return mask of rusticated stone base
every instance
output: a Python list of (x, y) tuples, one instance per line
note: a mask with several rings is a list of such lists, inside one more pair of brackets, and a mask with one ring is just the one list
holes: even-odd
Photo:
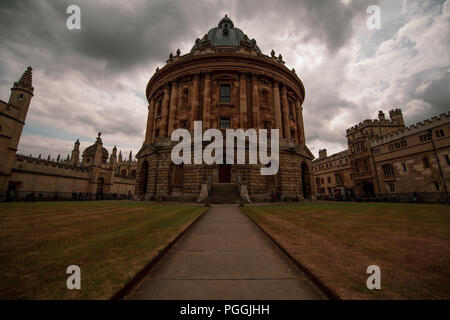
[(138, 154), (138, 175), (136, 189), (137, 196), (143, 200), (161, 200), (196, 201), (200, 195), (202, 188), (202, 184), (233, 183), (240, 183), (245, 182), (248, 192), (251, 201), (270, 201), (275, 197), (283, 201), (298, 201), (309, 200), (316, 196), (311, 192), (315, 189), (312, 185), (313, 181), (310, 168), (312, 168), (311, 157), (305, 153), (302, 147), (287, 143), (282, 141), (280, 148), (280, 165), (278, 173), (273, 176), (261, 176), (261, 164), (249, 165), (230, 165), (229, 181), (221, 181), (220, 170), (220, 165), (205, 165), (187, 164), (176, 166), (171, 162), (171, 151), (174, 144), (169, 139), (164, 139), (155, 144), (144, 146)]

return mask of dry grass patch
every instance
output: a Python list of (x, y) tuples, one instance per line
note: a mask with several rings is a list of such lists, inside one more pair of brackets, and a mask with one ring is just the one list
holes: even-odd
[[(0, 204), (0, 274), (0, 299), (108, 299), (118, 291), (130, 280), (183, 230), (206, 209), (202, 207), (191, 206), (155, 205), (143, 202), (50, 202), (46, 203), (24, 203)], [(81, 269), (81, 290), (68, 290), (66, 286), (66, 268), (71, 264), (79, 265)]]
[[(402, 204), (390, 203), (330, 203), (316, 202), (290, 206), (246, 206), (242, 210), (250, 216), (267, 232), (272, 236), (294, 257), (344, 299), (450, 299), (450, 206), (442, 205)], [(369, 265), (380, 265), (382, 290), (368, 290), (365, 285), (367, 277), (366, 270)]]

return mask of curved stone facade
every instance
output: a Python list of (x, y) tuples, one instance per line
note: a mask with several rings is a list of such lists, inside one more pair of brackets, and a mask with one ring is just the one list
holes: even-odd
[[(205, 36), (201, 41), (197, 41), (192, 51), (188, 54), (181, 56), (179, 50), (176, 56), (170, 55), (166, 65), (154, 74), (147, 85), (146, 94), (149, 103), (146, 136), (143, 146), (137, 156), (139, 172), (136, 191), (138, 195), (145, 199), (149, 199), (153, 196), (181, 198), (194, 200), (199, 196), (202, 184), (207, 184), (210, 191), (217, 183), (246, 184), (251, 198), (261, 200), (269, 200), (272, 193), (276, 190), (284, 198), (311, 198), (312, 187), (311, 170), (313, 157), (306, 146), (302, 110), (302, 105), (305, 98), (304, 86), (294, 70), (290, 70), (285, 66), (281, 56), (275, 57), (273, 50), (271, 57), (261, 54), (255, 40), (251, 40), (245, 35), (238, 45), (224, 47), (215, 45)], [(194, 121), (203, 121), (203, 131), (211, 128), (226, 129), (280, 129), (280, 168), (277, 176), (260, 176), (260, 165), (190, 165), (176, 166), (171, 162), (170, 153), (174, 143), (169, 140), (174, 129), (185, 128), (193, 133)], [(223, 29), (224, 36), (231, 33)]]

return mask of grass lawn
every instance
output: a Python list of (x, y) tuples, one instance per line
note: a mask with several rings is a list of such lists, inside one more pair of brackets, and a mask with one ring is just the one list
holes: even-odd
[[(256, 221), (261, 227), (275, 239), (294, 257), (340, 296), (344, 299), (450, 299), (450, 207), (445, 205), (380, 203), (344, 203), (314, 202), (295, 205), (263, 206), (244, 206), (243, 211)], [(369, 276), (365, 271), (369, 265), (378, 265), (381, 269), (381, 290), (367, 290), (366, 281)]]
[[(190, 206), (155, 205), (145, 202), (45, 202), (41, 203), (4, 203), (0, 205), (0, 299), (108, 299), (119, 290), (190, 223), (204, 211), (204, 207)], [(67, 275), (66, 268), (73, 264), (81, 267), (81, 290), (68, 290), (66, 286)]]

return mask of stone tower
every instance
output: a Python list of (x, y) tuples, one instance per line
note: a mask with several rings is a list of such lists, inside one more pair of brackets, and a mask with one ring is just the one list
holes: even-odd
[(390, 118), (392, 122), (398, 125), (405, 126), (403, 117), (401, 109), (394, 109), (390, 111), (389, 112)]
[(0, 197), (4, 197), (8, 189), (9, 179), (23, 128), (34, 90), (32, 86), (32, 68), (28, 67), (19, 80), (15, 82), (11, 90), (11, 94), (8, 103), (0, 100)]
[(79, 158), (80, 153), (79, 149), (80, 145), (79, 139), (77, 139), (77, 140), (74, 144), (74, 149), (72, 150), (71, 159), (71, 164), (76, 166), (79, 165), (80, 157)]

